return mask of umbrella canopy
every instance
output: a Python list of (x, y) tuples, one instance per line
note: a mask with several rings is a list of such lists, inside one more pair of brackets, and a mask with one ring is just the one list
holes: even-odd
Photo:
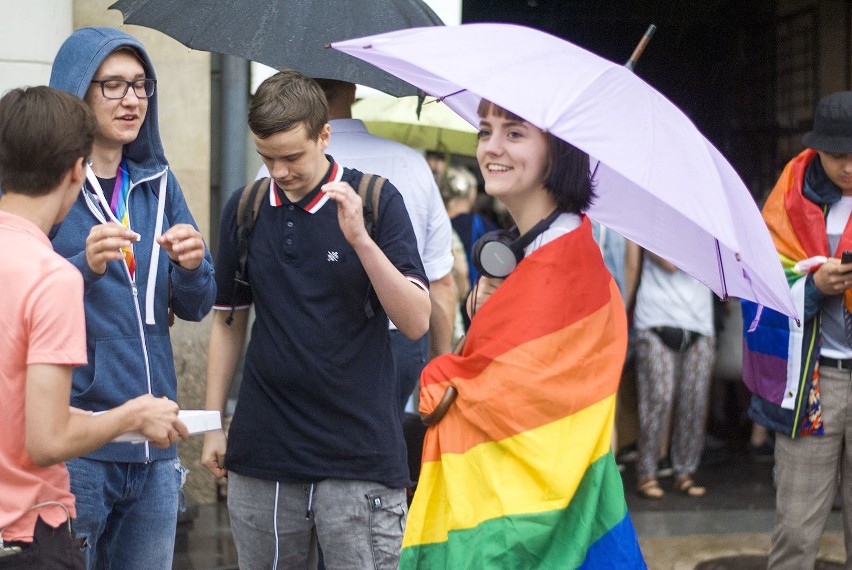
[(352, 106), (353, 117), (362, 120), (373, 134), (403, 143), (411, 147), (467, 156), (474, 156), (477, 144), (477, 130), (454, 111), (441, 102), (433, 99), (425, 101), (417, 116), (418, 97), (393, 98), (389, 97), (364, 97)]
[(731, 296), (752, 300), (798, 319), (776, 251), (754, 200), (731, 165), (676, 106), (625, 67), (606, 60), (564, 40), (536, 30), (508, 24), (473, 24), (450, 27), (412, 29), (334, 43), (332, 47), (389, 71), (443, 101), (471, 123), (478, 126), (477, 105), (484, 97), (591, 155), (597, 198), (588, 215), (680, 267), (724, 298)]
[(350, 0), (179, 0), (120, 0), (109, 6), (122, 12), (125, 23), (143, 26), (159, 30), (193, 49), (221, 53), (240, 57), (276, 68), (293, 68), (310, 77), (336, 79), (369, 86), (395, 96), (417, 95), (417, 88), (381, 70), (324, 48), (327, 43), (359, 35), (375, 34), (405, 28), (442, 25), (441, 19), (421, 0), (372, 0), (354, 5)]

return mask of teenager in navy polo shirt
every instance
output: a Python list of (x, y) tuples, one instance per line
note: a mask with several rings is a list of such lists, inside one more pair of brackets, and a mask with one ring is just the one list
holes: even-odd
[[(407, 510), (405, 489), (410, 483), (400, 417), (388, 318), (410, 339), (420, 338), (428, 329), (430, 313), (428, 286), (411, 224), (400, 193), (387, 181), (382, 188), (375, 240), (365, 230), (361, 199), (355, 191), (362, 173), (341, 166), (324, 153), (331, 137), (326, 100), (318, 84), (294, 71), (284, 70), (266, 80), (257, 90), (248, 117), (256, 148), (272, 177), (268, 200), (264, 200), (250, 238), (246, 267), (250, 287), (235, 285), (234, 275), (238, 265), (236, 214), (239, 192), (232, 196), (222, 214), (216, 272), (218, 290), (209, 353), (206, 408), (222, 412), (246, 334), (249, 308), (253, 303), (256, 315), (246, 356), (239, 397), (227, 439), (222, 431), (206, 434), (202, 462), (218, 477), (229, 475), (228, 507), (241, 568), (306, 568), (314, 564), (319, 539), (327, 568), (397, 568)], [(373, 316), (364, 307), (368, 293), (372, 296)], [(233, 304), (236, 308), (230, 327), (226, 322)]]

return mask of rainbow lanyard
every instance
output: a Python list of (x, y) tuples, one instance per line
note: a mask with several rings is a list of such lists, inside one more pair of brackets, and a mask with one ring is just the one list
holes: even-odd
[[(110, 207), (115, 217), (121, 224), (130, 229), (129, 220), (129, 213), (127, 208), (128, 196), (130, 188), (130, 180), (125, 161), (123, 158), (117, 170), (115, 183), (110, 203)], [(131, 279), (135, 278), (135, 270), (136, 266), (132, 243), (131, 246), (122, 249)]]

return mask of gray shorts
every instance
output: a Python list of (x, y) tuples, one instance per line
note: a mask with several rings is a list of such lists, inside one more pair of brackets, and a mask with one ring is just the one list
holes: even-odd
[(322, 545), (324, 563), (327, 570), (377, 569), (397, 569), (407, 514), (406, 491), (371, 482), (334, 479), (322, 481), (314, 485), (288, 484), (242, 476), (231, 471), (228, 477), (228, 505), (231, 528), (237, 549), (240, 568), (245, 570), (314, 569), (317, 563), (317, 541)]

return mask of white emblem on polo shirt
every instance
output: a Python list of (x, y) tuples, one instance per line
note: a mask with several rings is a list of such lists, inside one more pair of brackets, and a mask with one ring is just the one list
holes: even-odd
[(339, 256), (338, 252), (334, 251), (328, 251), (327, 254), (327, 260), (330, 262), (335, 262), (339, 261)]

